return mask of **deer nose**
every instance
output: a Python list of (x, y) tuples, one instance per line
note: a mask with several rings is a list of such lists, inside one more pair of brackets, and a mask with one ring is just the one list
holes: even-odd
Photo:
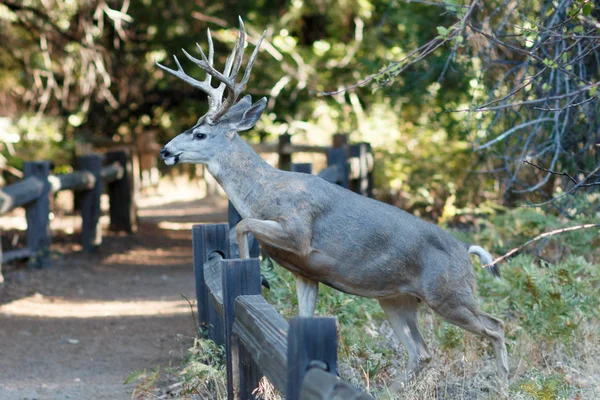
[(165, 147), (163, 147), (160, 151), (160, 155), (163, 160), (171, 155), (171, 152)]

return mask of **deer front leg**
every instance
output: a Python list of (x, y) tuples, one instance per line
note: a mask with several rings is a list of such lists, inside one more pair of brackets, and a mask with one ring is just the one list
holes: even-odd
[[(236, 228), (241, 258), (249, 258), (248, 239), (247, 241), (248, 233), (252, 233), (259, 242), (267, 246), (299, 255), (309, 250), (302, 247), (308, 247), (308, 235), (303, 233), (301, 227), (295, 226), (295, 230), (294, 235), (290, 235), (284, 227), (279, 222), (267, 220), (262, 220), (247, 218), (239, 222)], [(296, 285), (299, 307), (299, 314), (303, 317), (311, 317), (314, 313), (318, 292), (318, 282), (296, 274)]]
[(299, 317), (312, 317), (315, 311), (318, 294), (318, 282), (311, 280), (300, 275), (296, 274), (295, 278), (296, 282), (296, 287), (299, 309)]
[(246, 218), (239, 222), (236, 229), (241, 258), (249, 258), (248, 234), (253, 233), (256, 239), (262, 244), (288, 252), (297, 254), (301, 252), (297, 245), (302, 242), (296, 237), (289, 234), (280, 223), (275, 221)]

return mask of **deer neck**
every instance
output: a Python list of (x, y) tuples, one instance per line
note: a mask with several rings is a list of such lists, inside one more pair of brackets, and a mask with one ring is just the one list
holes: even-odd
[(263, 183), (269, 176), (273, 176), (278, 171), (266, 162), (235, 132), (225, 151), (219, 152), (207, 165), (208, 170), (222, 187), (235, 207), (243, 218), (249, 218), (256, 214), (255, 206), (261, 202), (256, 202), (263, 197)]

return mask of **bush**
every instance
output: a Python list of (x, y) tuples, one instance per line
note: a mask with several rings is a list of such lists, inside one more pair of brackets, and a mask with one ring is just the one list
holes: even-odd
[(500, 315), (520, 327), (528, 334), (537, 340), (570, 339), (584, 320), (599, 317), (600, 300), (597, 294), (600, 287), (600, 275), (595, 267), (582, 257), (571, 256), (563, 263), (555, 264), (543, 263), (538, 267), (530, 256), (520, 256), (503, 265), (501, 280), (490, 278), (480, 271), (479, 281), (480, 293), (485, 302), (485, 307), (490, 313)]

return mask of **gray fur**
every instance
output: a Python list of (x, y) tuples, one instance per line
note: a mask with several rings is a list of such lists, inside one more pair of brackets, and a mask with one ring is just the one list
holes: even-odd
[(437, 226), (424, 221), (398, 208), (354, 193), (315, 176), (278, 170), (270, 166), (234, 132), (239, 127), (246, 128), (257, 119), (266, 101), (262, 99), (253, 105), (244, 98), (244, 107), (253, 108), (249, 118), (239, 104), (234, 113), (225, 115), (219, 123), (194, 127), (207, 130), (207, 139), (195, 141), (187, 131), (170, 141), (160, 153), (167, 162), (204, 163), (223, 188), (243, 218), (236, 228), (242, 257), (247, 254), (247, 235), (252, 232), (266, 253), (284, 267), (296, 274), (301, 316), (312, 315), (317, 297), (318, 281), (345, 292), (377, 299), (382, 305), (393, 328), (409, 353), (409, 368), (405, 379), (415, 376), (431, 358), (417, 326), (417, 304), (422, 301), (449, 322), (488, 338), (495, 345), (499, 376), (506, 382), (508, 369), (502, 322), (480, 311), (474, 297), (475, 280), (469, 253), (477, 254), (485, 264), (490, 262), (492, 256), (479, 246), (468, 246)]

